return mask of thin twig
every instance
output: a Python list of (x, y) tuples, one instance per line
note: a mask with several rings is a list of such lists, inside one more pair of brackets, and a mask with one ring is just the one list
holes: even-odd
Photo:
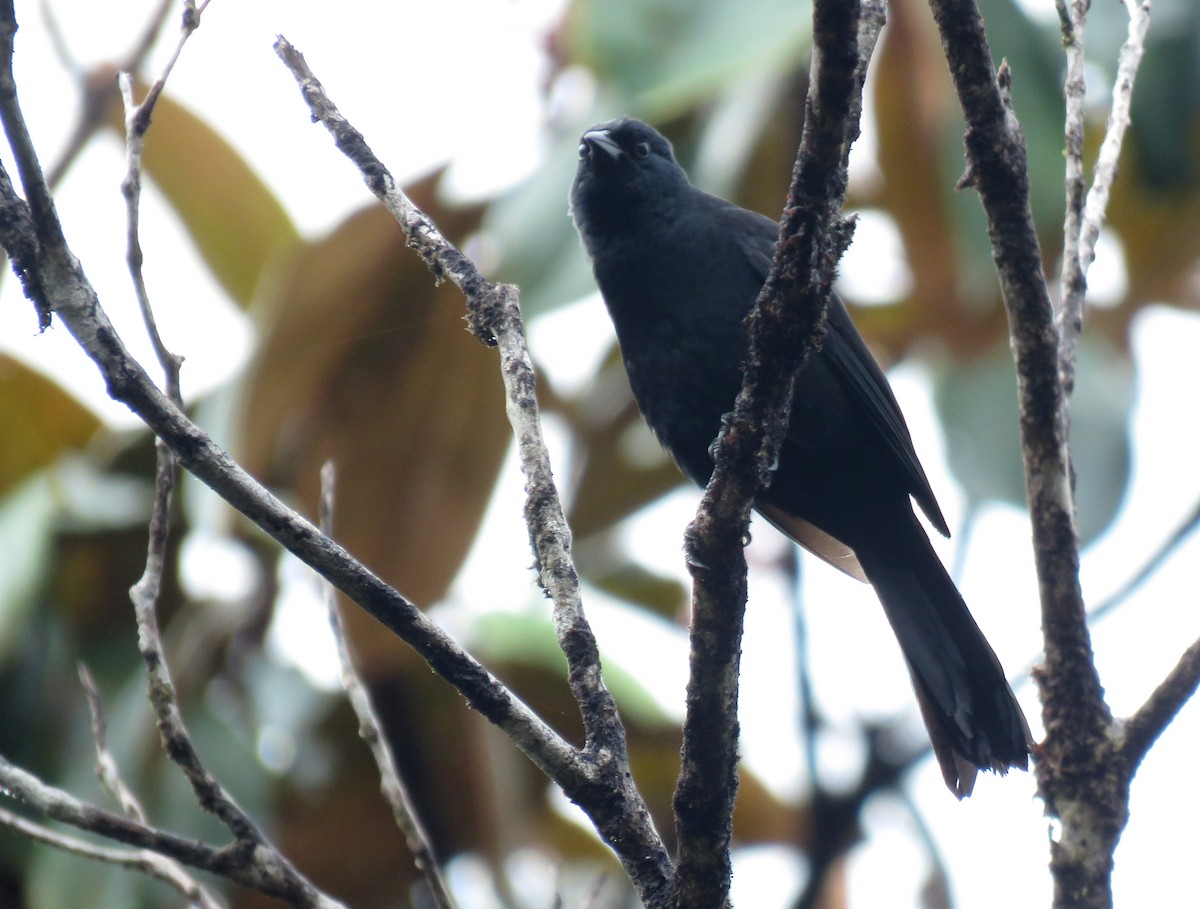
[(107, 121), (110, 108), (117, 100), (116, 86), (112, 77), (113, 72), (139, 73), (153, 48), (177, 0), (161, 0), (132, 46), (115, 68), (106, 63), (89, 74), (85, 72), (71, 54), (52, 11), (50, 0), (44, 0), (42, 8), (52, 42), (63, 66), (76, 80), (80, 98), (75, 126), (58, 158), (47, 170), (47, 183), (52, 188), (56, 186), (95, 134)]
[(51, 846), (67, 853), (140, 872), (154, 879), (164, 882), (178, 891), (193, 909), (223, 909), (221, 902), (183, 870), (179, 863), (148, 849), (131, 850), (97, 845), (51, 829), (0, 807), (0, 824), (32, 840)]
[[(87, 698), (92, 722), (92, 733), (97, 755), (97, 774), (105, 790), (116, 799), (126, 817), (141, 824), (147, 824), (146, 814), (139, 801), (122, 777), (115, 759), (107, 746), (106, 723), (99, 691), (86, 665), (79, 662), (78, 673)], [(99, 849), (92, 857), (102, 860), (115, 860), (172, 884), (187, 896), (193, 905), (209, 909), (219, 909), (221, 904), (214, 895), (192, 878), (176, 860), (149, 850), (140, 850), (131, 853), (124, 850)]]
[(97, 757), (96, 771), (103, 788), (116, 800), (125, 816), (140, 823), (146, 823), (147, 817), (140, 802), (122, 778), (116, 761), (107, 746), (107, 735), (106, 722), (98, 689), (90, 672), (82, 661), (76, 668), (88, 702), (91, 719), (93, 741), (96, 749)]
[(157, 605), (162, 586), (170, 526), (172, 494), (177, 481), (178, 466), (174, 452), (162, 442), (157, 445), (156, 492), (150, 521), (146, 565), (142, 577), (130, 590), (138, 627), (138, 646), (146, 667), (148, 691), (165, 752), (180, 769), (190, 784), (200, 806), (218, 818), (235, 838), (234, 852), (253, 866), (264, 879), (276, 882), (295, 906), (324, 907), (340, 905), (312, 885), (267, 839), (221, 784), (205, 767), (184, 723), (168, 664), (165, 660), (157, 618)]
[[(1088, 3), (1083, 0), (1071, 0), (1069, 24), (1073, 40), (1067, 40), (1068, 65), (1067, 92), (1067, 180), (1068, 202), (1063, 265), (1062, 305), (1059, 316), (1060, 344), (1060, 370), (1067, 393), (1073, 391), (1077, 343), (1081, 330), (1086, 291), (1086, 275), (1095, 257), (1095, 247), (1103, 224), (1124, 138), (1131, 121), (1131, 103), (1136, 76), (1143, 57), (1151, 10), (1150, 0), (1124, 0), (1130, 18), (1126, 38), (1118, 55), (1118, 67), (1112, 90), (1112, 103), (1105, 134), (1093, 171), (1092, 183), (1084, 201), (1082, 167), (1085, 86), (1083, 79), (1083, 40)], [(1064, 36), (1066, 40), (1068, 24), (1064, 20)]]
[[(146, 667), (150, 697), (165, 752), (186, 776), (201, 807), (214, 815), (227, 827), (245, 858), (262, 868), (266, 875), (282, 882), (298, 905), (315, 906), (332, 904), (332, 900), (316, 888), (269, 841), (213, 775), (206, 769), (184, 723), (171, 673), (164, 655), (157, 617), (158, 601), (162, 587), (170, 529), (172, 498), (178, 475), (178, 462), (172, 449), (160, 439), (156, 444), (157, 457), (155, 497), (150, 521), (146, 563), (142, 577), (130, 590), (138, 628), (138, 645)], [(147, 332), (166, 377), (167, 396), (176, 407), (182, 407), (179, 375), (182, 358), (167, 349), (159, 333), (142, 272), (143, 258), (138, 234), (142, 152), (154, 105), (186, 42), (198, 26), (200, 8), (190, 0), (185, 0), (181, 37), (170, 60), (140, 106), (133, 103), (131, 79), (122, 73), (121, 90), (126, 112), (127, 173), (121, 187), (127, 203), (127, 261)]]
[(223, 863), (223, 851), (199, 841), (156, 829), (123, 816), (91, 805), (65, 791), (46, 783), (31, 773), (11, 763), (0, 754), (0, 794), (18, 800), (48, 818), (128, 844), (149, 849), (158, 853), (175, 858), (193, 867), (217, 872)]
[(1131, 123), (1131, 104), (1136, 76), (1144, 54), (1146, 37), (1150, 22), (1151, 0), (1124, 0), (1130, 16), (1126, 39), (1119, 53), (1118, 68), (1112, 91), (1112, 104), (1105, 135), (1094, 169), (1092, 186), (1089, 191), (1084, 215), (1080, 253), (1081, 264), (1085, 273), (1095, 257), (1095, 247), (1105, 216), (1111, 188), (1115, 178), (1124, 136)]
[[(1153, 576), (1188, 537), (1200, 527), (1200, 501), (1191, 512), (1138, 570), (1118, 588), (1103, 600), (1088, 610), (1087, 619), (1089, 626), (1094, 628), (1098, 622), (1104, 619), (1123, 604)], [(1012, 677), (1015, 686), (1032, 679), (1037, 673), (1041, 658), (1037, 657), (1028, 661), (1024, 669)]]
[[(162, 585), (171, 520), (171, 504), (178, 471), (176, 458), (170, 448), (160, 442), (157, 446), (155, 497), (150, 521), (147, 557), (143, 575), (130, 591), (138, 626), (138, 643), (147, 671), (150, 698), (166, 752), (188, 778), (202, 807), (215, 814), (238, 840), (252, 840), (260, 837), (253, 823), (204, 767), (185, 727), (168, 665), (164, 657), (157, 617), (157, 604)], [(140, 262), (133, 268), (135, 281), (151, 333), (167, 364), (178, 359), (163, 348), (153, 327), (153, 319), (140, 277)], [(173, 391), (173, 402), (178, 406), (178, 365), (168, 372), (168, 385)], [(136, 214), (131, 214), (130, 243), (136, 247)], [(135, 259), (131, 248), (130, 259)]]
[(1094, 622), (1105, 617), (1122, 603), (1138, 589), (1157, 571), (1188, 537), (1200, 527), (1200, 502), (1191, 512), (1131, 578), (1089, 612), (1089, 622)]
[(1067, 63), (1067, 72), (1064, 85), (1065, 107), (1065, 197), (1064, 242), (1060, 281), (1061, 302), (1057, 320), (1060, 337), (1059, 361), (1060, 377), (1067, 394), (1072, 393), (1074, 382), (1075, 343), (1082, 326), (1082, 314), (1086, 291), (1086, 270), (1082, 264), (1080, 245), (1086, 188), (1083, 157), (1084, 153), (1086, 84), (1085, 77), (1085, 50), (1086, 16), (1089, 0), (1058, 0), (1057, 4)]
[(0, 795), (20, 801), (45, 817), (133, 846), (174, 859), (189, 866), (224, 877), (243, 886), (280, 899), (300, 909), (346, 909), (341, 903), (321, 894), (297, 889), (293, 878), (280, 874), (276, 864), (260, 861), (251, 843), (238, 843), (220, 848), (147, 825), (99, 808), (45, 782), (0, 756)]
[(1200, 683), (1200, 640), (1196, 640), (1184, 653), (1176, 664), (1148, 699), (1126, 723), (1120, 752), (1127, 764), (1129, 775), (1134, 772), (1153, 744), (1175, 717), (1180, 709), (1195, 693)]
[(140, 104), (134, 102), (131, 74), (127, 72), (119, 73), (119, 86), (125, 113), (126, 143), (126, 174), (120, 186), (127, 205), (127, 261), (145, 327), (153, 348), (165, 375), (167, 396), (178, 406), (183, 407), (178, 378), (183, 358), (167, 349), (159, 333), (142, 272), (143, 256), (139, 234), (141, 181), (141, 163), (145, 139), (157, 101), (187, 42), (199, 27), (202, 14), (210, 0), (184, 0), (179, 38), (172, 54)]
[[(143, 322), (157, 358), (164, 372), (167, 395), (176, 406), (182, 407), (180, 383), (180, 369), (184, 359), (168, 349), (162, 339), (151, 307), (142, 269), (144, 259), (139, 237), (141, 182), (141, 164), (145, 132), (150, 122), (149, 115), (161, 89), (148, 95), (141, 105), (136, 105), (133, 100), (131, 79), (126, 72), (119, 75), (119, 86), (125, 110), (126, 136), (126, 173), (120, 187), (127, 207), (127, 244), (126, 258)], [(155, 85), (161, 85), (164, 75)]]
[[(173, 51), (159, 76), (151, 86), (146, 96), (136, 109), (131, 109), (128, 97), (130, 93), (123, 90), (126, 100), (126, 123), (127, 133), (133, 135), (139, 144), (138, 152), (140, 155), (140, 142), (149, 127), (154, 107), (165, 86), (166, 81), (179, 59), (185, 45), (189, 39), (199, 27), (202, 15), (211, 0), (183, 0), (183, 7), (179, 38)], [(130, 76), (126, 73), (126, 80), (131, 81)]]
[[(392, 750), (383, 730), (368, 689), (357, 671), (338, 604), (336, 590), (327, 582), (322, 582), (322, 588), (339, 659), (341, 684), (359, 722), (359, 733), (371, 752), (380, 774), (381, 792), (391, 808), (395, 820), (404, 836), (416, 867), (421, 874), (436, 909), (454, 909), (455, 903), (444, 878), (429, 837), (420, 821), (415, 805), (400, 775)], [(321, 488), (319, 507), (319, 522), (323, 533), (332, 537), (335, 505), (336, 470), (332, 461), (326, 461), (320, 472)]]

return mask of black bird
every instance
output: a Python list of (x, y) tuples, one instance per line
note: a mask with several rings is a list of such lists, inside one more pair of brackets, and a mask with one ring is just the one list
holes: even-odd
[[(796, 380), (791, 421), (770, 486), (756, 500), (756, 510), (789, 537), (844, 572), (873, 585), (901, 647), (943, 776), (956, 797), (969, 796), (978, 769), (1026, 768), (1032, 737), (997, 659), (930, 544), (911, 506), (913, 498), (939, 533), (950, 534), (918, 458), (895, 397), (840, 300), (830, 298), (826, 339)], [(682, 469), (694, 482), (705, 486), (714, 467), (710, 449), (740, 389), (748, 340), (744, 321), (767, 277), (779, 228), (774, 221), (692, 187), (665, 137), (643, 122), (628, 117), (599, 124), (582, 135), (577, 173), (571, 191), (571, 212), (614, 325), (633, 393), (648, 424)]]

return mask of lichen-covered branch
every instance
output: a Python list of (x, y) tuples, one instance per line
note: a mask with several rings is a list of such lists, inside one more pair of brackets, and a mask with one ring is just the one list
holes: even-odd
[(1074, 389), (1076, 349), (1082, 326), (1087, 286), (1086, 275), (1095, 257), (1095, 249), (1104, 221), (1126, 131), (1130, 125), (1133, 89), (1144, 51), (1151, 10), (1149, 0), (1124, 0), (1130, 17), (1126, 40), (1119, 53), (1117, 73), (1111, 93), (1112, 103), (1104, 137), (1093, 170), (1092, 186), (1087, 190), (1083, 163), (1086, 85), (1084, 79), (1084, 41), (1089, 3), (1085, 0), (1060, 0), (1059, 9), (1068, 63), (1065, 95), (1067, 103), (1066, 130), (1066, 176), (1067, 200), (1061, 280), (1061, 301), (1058, 319), (1060, 337), (1060, 374), (1068, 396)]
[[(1035, 753), (1039, 791), (1048, 814), (1060, 821), (1050, 848), (1056, 907), (1110, 907), (1113, 850), (1128, 818), (1128, 764), (1119, 753), (1120, 732), (1106, 704), (1093, 656), (1079, 579), (1079, 557), (1068, 446), (1068, 391), (1063, 379), (1073, 364), (1073, 351), (1064, 360), (1031, 213), (1024, 141), (1010, 99), (1012, 76), (1005, 64), (995, 73), (980, 11), (973, 0), (930, 0), (966, 122), (967, 184), (977, 188), (986, 214), (995, 263), (1008, 317), (1018, 380), (1021, 437), (1041, 606), (1045, 660), (1034, 673), (1041, 694), (1046, 737)], [(1080, 175), (1076, 173), (1068, 222), (1080, 221)], [(1067, 281), (1069, 287), (1082, 288), (1082, 271)], [(1068, 89), (1077, 92), (1082, 86), (1069, 81)]]
[(690, 671), (681, 769), (674, 799), (679, 854), (675, 906), (705, 908), (728, 904), (732, 808), (736, 792), (738, 675), (746, 589), (745, 542), (753, 497), (769, 478), (769, 467), (786, 431), (795, 377), (823, 337), (825, 310), (838, 259), (850, 241), (851, 227), (841, 213), (846, 184), (845, 162), (856, 134), (866, 65), (884, 18), (883, 4), (826, 0), (814, 4), (814, 42), (811, 85), (805, 112), (805, 124), (771, 271), (749, 320), (750, 350), (743, 389), (715, 452), (716, 467), (697, 514), (686, 534), (685, 549), (693, 582)]
[[(339, 660), (340, 680), (348, 701), (359, 722), (359, 735), (367, 745), (379, 771), (381, 793), (391, 809), (398, 827), (403, 834), (414, 863), (424, 881), (435, 909), (454, 909), (455, 904), (428, 836), (418, 816), (415, 805), (401, 776), (392, 749), (384, 731), (367, 686), (357, 670), (334, 588), (324, 581), (322, 587), (328, 616)], [(332, 537), (336, 496), (336, 468), (331, 460), (322, 465), (319, 517), (322, 532)]]
[(672, 873), (671, 863), (629, 771), (625, 733), (614, 701), (603, 682), (597, 644), (583, 611), (577, 574), (570, 553), (570, 536), (542, 436), (535, 391), (536, 379), (528, 353), (516, 287), (486, 281), (472, 261), (445, 239), (430, 219), (408, 199), (356, 129), (341, 114), (299, 52), (280, 35), (274, 49), (295, 77), (314, 119), (329, 129), (337, 146), (359, 169), (365, 182), (403, 228), (409, 247), (418, 253), (436, 279), (450, 279), (467, 297), (469, 325), (480, 341), (498, 347), (508, 413), (526, 482), (525, 516), (541, 584), (554, 604), (554, 620), (559, 644), (568, 662), (568, 682), (582, 714), (587, 742), (578, 758), (582, 777), (570, 780), (551, 775), (589, 815), (603, 838), (615, 850), (644, 902), (651, 907), (664, 900)]

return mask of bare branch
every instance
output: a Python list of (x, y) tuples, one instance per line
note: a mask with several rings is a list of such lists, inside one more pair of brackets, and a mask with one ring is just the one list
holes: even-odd
[[(138, 645), (146, 667), (150, 697), (165, 752), (186, 776), (201, 807), (215, 815), (232, 834), (246, 857), (275, 877), (306, 906), (328, 901), (268, 840), (213, 775), (205, 767), (186, 728), (162, 646), (157, 617), (158, 601), (162, 586), (171, 517), (172, 494), (178, 478), (178, 462), (170, 447), (160, 439), (157, 444), (156, 492), (150, 521), (147, 557), (143, 576), (130, 591), (138, 627)], [(182, 359), (167, 349), (159, 334), (142, 273), (143, 259), (139, 236), (140, 168), (144, 139), (156, 101), (188, 38), (199, 24), (199, 12), (192, 0), (185, 0), (182, 35), (169, 62), (141, 105), (134, 105), (130, 78), (122, 73), (121, 90), (126, 112), (127, 142), (127, 171), (121, 187), (127, 203), (127, 260), (146, 329), (166, 377), (167, 395), (176, 407), (182, 407), (179, 376)]]
[[(68, 266), (66, 243), (50, 192), (42, 173), (38, 158), (18, 101), (12, 66), (12, 59), (17, 25), (12, 0), (0, 0), (0, 119), (17, 165), (35, 236), (45, 251), (52, 255), (56, 266)], [(43, 315), (46, 320), (43, 328), (48, 326), (49, 309)], [(34, 298), (35, 305), (42, 302)]]
[(0, 756), (0, 790), (8, 797), (18, 800), (44, 816), (127, 844), (142, 847), (179, 860), (193, 867), (215, 871), (222, 863), (221, 850), (201, 842), (156, 829), (89, 804), (64, 791), (46, 783)]
[(1131, 106), (1134, 83), (1143, 56), (1151, 9), (1150, 0), (1124, 0), (1130, 19), (1126, 38), (1118, 57), (1118, 68), (1112, 91), (1112, 105), (1105, 134), (1093, 172), (1092, 186), (1084, 198), (1083, 150), (1085, 85), (1083, 77), (1084, 41), (1088, 3), (1084, 0), (1069, 0), (1069, 11), (1063, 7), (1068, 0), (1059, 0), (1068, 59), (1067, 96), (1067, 215), (1062, 270), (1062, 303), (1058, 321), (1060, 335), (1060, 369), (1067, 394), (1072, 392), (1074, 384), (1076, 347), (1081, 330), (1086, 293), (1086, 275), (1095, 257), (1095, 247), (1104, 220), (1125, 134), (1131, 122)]
[(862, 4), (830, 0), (814, 3), (814, 42), (811, 85), (805, 112), (805, 123), (772, 267), (748, 321), (750, 343), (743, 388), (715, 453), (715, 469), (696, 516), (686, 532), (685, 549), (693, 582), (691, 656), (681, 770), (674, 798), (679, 856), (675, 904), (683, 908), (728, 905), (732, 808), (736, 792), (738, 674), (746, 592), (745, 540), (753, 497), (769, 479), (769, 469), (786, 430), (795, 378), (824, 335), (825, 311), (836, 265), (852, 234), (850, 223), (841, 214), (846, 185), (845, 164), (857, 127), (865, 69), (884, 18), (883, 3)]
[(1067, 62), (1067, 72), (1064, 85), (1065, 106), (1065, 183), (1066, 195), (1063, 254), (1060, 279), (1061, 302), (1057, 322), (1060, 336), (1059, 363), (1061, 381), (1068, 395), (1072, 392), (1074, 383), (1075, 341), (1081, 331), (1083, 307), (1086, 295), (1086, 273), (1080, 254), (1083, 212), (1086, 196), (1086, 183), (1084, 169), (1085, 110), (1086, 88), (1084, 65), (1085, 61), (1086, 12), (1090, 0), (1057, 0)]
[(1117, 74), (1112, 91), (1113, 102), (1105, 134), (1094, 170), (1092, 187), (1089, 191), (1084, 215), (1080, 254), (1082, 268), (1086, 272), (1095, 257), (1095, 245), (1104, 220), (1111, 188), (1115, 178), (1124, 136), (1131, 122), (1131, 106), (1135, 80), (1144, 53), (1146, 36), (1150, 21), (1151, 3), (1147, 0), (1125, 0), (1125, 5), (1130, 15), (1127, 37), (1119, 53)]
[[(35, 305), (40, 331), (50, 327), (52, 309), (43, 275), (43, 255), (45, 251), (31, 204), (18, 196), (7, 173), (0, 171), (0, 242), (6, 251), (27, 298)], [(18, 159), (26, 162), (21, 171), (23, 182), (28, 169), (28, 157), (36, 160), (16, 97), (16, 88), (12, 73), (13, 38), (17, 29), (11, 0), (0, 0), (0, 118)], [(57, 221), (39, 170), (35, 167), (34, 190), (36, 195), (38, 217), (49, 217)]]
[[(454, 909), (454, 901), (445, 881), (429, 837), (421, 823), (414, 804), (401, 777), (369, 692), (357, 671), (337, 601), (336, 591), (327, 581), (322, 584), (330, 624), (338, 653), (342, 686), (359, 722), (359, 733), (371, 752), (380, 774), (381, 790), (405, 839), (415, 864), (427, 887), (436, 909)], [(333, 461), (326, 461), (321, 470), (320, 525), (323, 533), (332, 537), (333, 533), (336, 475)]]
[[(83, 663), (78, 664), (78, 673), (87, 698), (92, 720), (92, 732), (97, 754), (97, 774), (104, 788), (115, 798), (127, 817), (141, 824), (146, 824), (145, 812), (136, 796), (123, 780), (117, 764), (106, 743), (106, 723), (98, 689), (89, 671)], [(178, 861), (148, 850), (129, 852), (88, 846), (97, 851), (90, 857), (123, 864), (165, 881), (178, 889), (196, 906), (206, 909), (219, 909), (221, 903), (205, 888), (188, 875)], [(73, 851), (78, 851), (56, 842), (50, 844)]]
[(114, 758), (107, 746), (106, 723), (98, 689), (86, 665), (80, 662), (77, 668), (81, 684), (87, 697), (91, 718), (93, 739), (97, 754), (97, 775), (104, 789), (116, 800), (125, 816), (140, 823), (146, 823), (146, 814), (138, 799), (125, 783)]
[(568, 660), (578, 702), (602, 708), (595, 717), (583, 710), (589, 741), (599, 738), (608, 746), (624, 751), (624, 737), (614, 702), (604, 689), (595, 644), (583, 615), (575, 570), (570, 557), (570, 533), (563, 516), (540, 429), (535, 394), (535, 377), (527, 353), (515, 286), (489, 283), (468, 258), (455, 248), (397, 186), (390, 173), (334, 105), (299, 53), (280, 35), (275, 49), (296, 79), (315, 120), (323, 124), (333, 136), (338, 148), (359, 168), (366, 183), (405, 231), (408, 245), (418, 253), (438, 281), (447, 277), (467, 295), (471, 328), (484, 343), (500, 347), (509, 414), (520, 451), (522, 468), (528, 481), (526, 516), (542, 585), (555, 602), (555, 623)]
[(205, 888), (184, 872), (178, 863), (147, 849), (130, 850), (96, 845), (28, 820), (0, 807), (0, 824), (30, 839), (78, 856), (134, 870), (172, 886), (185, 898), (193, 909), (222, 909), (222, 904)]
[(205, 767), (188, 733), (179, 708), (175, 689), (163, 651), (157, 619), (157, 604), (162, 584), (170, 522), (172, 494), (177, 480), (177, 460), (170, 448), (161, 440), (157, 446), (156, 492), (150, 523), (146, 566), (142, 577), (130, 591), (138, 626), (138, 645), (146, 667), (149, 692), (164, 750), (181, 770), (191, 786), (201, 807), (214, 815), (229, 829), (235, 840), (234, 854), (254, 867), (245, 871), (246, 876), (271, 881), (273, 890), (297, 906), (324, 907), (339, 905), (313, 886), (267, 839), (219, 782)]
[(1148, 578), (1154, 574), (1177, 549), (1200, 525), (1200, 501), (1191, 512), (1131, 578), (1102, 602), (1095, 606), (1089, 613), (1089, 622), (1093, 623), (1109, 614), (1138, 589)]
[(253, 844), (242, 842), (219, 848), (144, 824), (98, 808), (46, 783), (0, 756), (0, 792), (24, 803), (45, 817), (174, 859), (189, 866), (219, 875), (244, 886), (278, 898), (300, 909), (346, 909), (341, 903), (311, 888), (298, 888), (294, 877), (288, 876), (267, 856), (259, 855)]
[[(119, 75), (120, 90), (125, 110), (126, 136), (126, 174), (120, 186), (127, 205), (127, 263), (146, 330), (157, 358), (164, 371), (167, 395), (177, 406), (182, 407), (180, 384), (180, 370), (182, 358), (168, 350), (159, 333), (142, 272), (143, 258), (139, 235), (141, 180), (141, 163), (145, 132), (150, 122), (149, 115), (160, 92), (165, 73), (156, 84), (159, 90), (150, 94), (140, 107), (133, 102), (131, 80), (127, 72)], [(182, 46), (182, 41), (176, 52), (176, 59)]]
[[(140, 649), (147, 666), (151, 698), (168, 755), (184, 769), (203, 807), (220, 817), (235, 835), (235, 846), (215, 853), (208, 847), (154, 831), (134, 821), (126, 821), (75, 801), (6, 763), (4, 769), (12, 784), (5, 786), (50, 815), (124, 841), (151, 848), (190, 863), (206, 861), (205, 867), (301, 907), (333, 907), (340, 904), (320, 893), (272, 848), (201, 764), (182, 723), (169, 674), (162, 656), (155, 613), (162, 577), (176, 467), (174, 454), (160, 443), (155, 497), (145, 573), (130, 592), (138, 617)], [(177, 408), (159, 394), (141, 368), (128, 355), (95, 299), (95, 295), (67, 243), (18, 102), (12, 68), (13, 39), (17, 26), (11, 1), (0, 0), (0, 115), (22, 179), (27, 205), (18, 198), (5, 173), (0, 181), (0, 237), (5, 236), (4, 227), (32, 228), (36, 286), (23, 276), (26, 292), (40, 290), (57, 298), (34, 297), (45, 325), (52, 309), (70, 314), (63, 319), (78, 341), (119, 360), (120, 381), (109, 375), (110, 391), (128, 380), (178, 413)], [(136, 245), (136, 197), (132, 193), (130, 239)], [(16, 251), (25, 256), (28, 247), (19, 245)], [(131, 158), (135, 178), (137, 156)]]
[(1184, 653), (1176, 664), (1148, 699), (1125, 724), (1124, 738), (1119, 751), (1127, 763), (1129, 775), (1134, 772), (1153, 744), (1175, 717), (1184, 704), (1194, 695), (1200, 683), (1200, 640), (1196, 640)]
[(314, 118), (330, 131), (338, 147), (359, 168), (366, 183), (405, 231), (408, 245), (418, 253), (437, 279), (448, 278), (468, 297), (468, 320), (475, 335), (487, 344), (500, 347), (502, 374), (507, 394), (507, 412), (514, 431), (527, 489), (525, 514), (541, 584), (554, 603), (554, 619), (560, 645), (568, 661), (570, 685), (581, 710), (587, 741), (585, 748), (592, 755), (610, 754), (622, 764), (627, 760), (625, 736), (616, 705), (603, 683), (596, 641), (584, 615), (576, 572), (570, 553), (570, 536), (542, 435), (535, 393), (536, 379), (527, 350), (516, 287), (488, 282), (469, 259), (454, 247), (397, 186), (389, 172), (368, 147), (361, 134), (344, 119), (302, 57), (281, 35), (276, 42), (276, 51), (294, 75)]
[(1044, 686), (1045, 719), (1053, 740), (1102, 740), (1111, 721), (1094, 667), (1078, 576), (1079, 561), (1066, 434), (1066, 400), (1058, 375), (1058, 339), (1030, 207), (1024, 140), (1009, 101), (1010, 73), (1005, 65), (994, 75), (981, 17), (973, 0), (931, 0), (967, 125), (968, 181), (977, 188), (983, 203), (1016, 356), (1020, 402), (1020, 426), (1046, 642), (1046, 684), (1067, 686), (1057, 692)]
[(238, 840), (262, 839), (255, 826), (218, 782), (205, 768), (189, 736), (178, 706), (176, 692), (163, 652), (157, 617), (158, 596), (161, 591), (170, 523), (171, 501), (177, 470), (175, 458), (168, 448), (159, 445), (155, 498), (150, 522), (147, 558), (143, 575), (130, 591), (135, 610), (138, 629), (138, 644), (147, 672), (149, 692), (164, 750), (181, 769), (191, 785), (201, 807), (218, 817)]
[(564, 785), (561, 775), (552, 777), (588, 812), (604, 840), (616, 850), (644, 902), (652, 906), (663, 898), (672, 872), (669, 859), (629, 771), (625, 734), (615, 703), (603, 682), (597, 644), (583, 611), (577, 574), (570, 554), (570, 537), (542, 436), (535, 391), (536, 380), (527, 349), (516, 287), (488, 282), (470, 260), (444, 238), (433, 223), (408, 199), (356, 129), (342, 116), (298, 51), (279, 35), (274, 48), (296, 80), (314, 119), (327, 127), (339, 149), (359, 168), (364, 180), (405, 231), (408, 245), (416, 251), (437, 279), (448, 278), (466, 295), (470, 328), (482, 342), (499, 347), (508, 415), (516, 438), (520, 462), (526, 478), (525, 516), (542, 586), (554, 603), (554, 621), (559, 644), (568, 662), (568, 682), (581, 711), (586, 737), (584, 752), (591, 781), (600, 786), (592, 798), (580, 798), (576, 784)]
[[(11, 65), (12, 38), (17, 28), (10, 4), (0, 0), (0, 112), (30, 203), (20, 199), (0, 166), (0, 240), (22, 256), (18, 263), (26, 291), (46, 320), (53, 310), (100, 370), (111, 396), (130, 407), (174, 452), (180, 463), (270, 535), (409, 643), (483, 715), (501, 727), (574, 801), (587, 807), (603, 837), (616, 849), (647, 905), (661, 905), (671, 873), (669, 860), (629, 774), (622, 741), (607, 728), (589, 736), (587, 753), (578, 753), (408, 601), (252, 479), (158, 389), (125, 348), (66, 243), (16, 98)], [(513, 290), (475, 284), (487, 297), (472, 296), (472, 321), (481, 335), (499, 341), (513, 405), (523, 421), (536, 412), (532, 374), (524, 348)], [(553, 588), (574, 582), (574, 571), (561, 557), (568, 545), (565, 524), (555, 528), (540, 520), (537, 525), (557, 543), (558, 551), (539, 545), (543, 582)], [(579, 651), (596, 647), (586, 626), (571, 625), (570, 606), (560, 596), (555, 603), (563, 638), (577, 667)], [(547, 466), (538, 476), (530, 475), (530, 507), (536, 511), (557, 507)], [(438, 268), (438, 273), (470, 281), (479, 273), (450, 246), (441, 260), (455, 257), (466, 270)], [(598, 659), (582, 673), (571, 673), (576, 691), (585, 690), (598, 674)], [(212, 802), (229, 820), (238, 820), (230, 802)], [(427, 246), (432, 229), (414, 232), (414, 245)], [(195, 785), (211, 794), (218, 792), (194, 772)], [(607, 715), (590, 702), (583, 709), (588, 716)], [(392, 182), (382, 167), (375, 175), (387, 186)], [(157, 650), (149, 650), (147, 660), (160, 660)]]
[[(1046, 739), (1036, 752), (1036, 777), (1047, 812), (1062, 824), (1051, 845), (1051, 873), (1055, 881), (1055, 907), (1111, 907), (1112, 852), (1128, 819), (1129, 766), (1117, 752), (1118, 731), (1105, 700), (1093, 657), (1079, 579), (1079, 558), (1067, 437), (1068, 415), (1063, 363), (1073, 369), (1073, 353), (1060, 360), (1060, 337), (1054, 321), (1029, 204), (1029, 189), (1024, 143), (1009, 97), (1012, 76), (1005, 64), (995, 77), (981, 17), (974, 0), (930, 0), (967, 124), (968, 182), (978, 189), (986, 214), (1017, 364), (1022, 444), (1042, 614), (1045, 661), (1033, 674), (1041, 692)], [(1067, 13), (1070, 41), (1081, 38)], [(1067, 283), (1082, 286), (1083, 268)], [(1078, 332), (1068, 311), (1065, 332)], [(1072, 192), (1071, 205), (1079, 209), (1078, 184)], [(1081, 223), (1081, 248), (1088, 227)]]
[[(56, 53), (62, 61), (65, 69), (76, 78), (80, 95), (79, 111), (74, 129), (58, 159), (47, 169), (47, 182), (52, 188), (57, 186), (69, 168), (99, 129), (105, 124), (110, 108), (117, 96), (111, 67), (105, 64), (89, 74), (85, 73), (70, 53), (57, 22), (53, 18), (51, 5), (48, 0), (41, 5)], [(159, 36), (177, 0), (161, 0), (132, 47), (115, 68), (116, 72), (139, 73)]]

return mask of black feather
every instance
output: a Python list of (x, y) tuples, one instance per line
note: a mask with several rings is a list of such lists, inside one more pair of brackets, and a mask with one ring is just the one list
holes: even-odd
[[(949, 533), (892, 391), (839, 299), (832, 297), (824, 345), (797, 377), (791, 422), (772, 481), (755, 505), (773, 524), (838, 567), (873, 584), (904, 654), (939, 763), (953, 793), (969, 795), (976, 769), (1026, 768), (1031, 743), (1028, 728), (998, 661), (933, 550), (914, 513), (913, 498), (941, 534)], [(649, 425), (688, 476), (704, 485), (712, 473), (711, 445), (742, 384), (741, 366), (748, 345), (744, 321), (769, 271), (778, 229), (773, 221), (694, 188), (675, 160), (668, 140), (640, 120), (622, 119), (598, 125), (582, 137), (578, 172), (571, 193), (571, 210), (617, 333), (632, 390)]]

